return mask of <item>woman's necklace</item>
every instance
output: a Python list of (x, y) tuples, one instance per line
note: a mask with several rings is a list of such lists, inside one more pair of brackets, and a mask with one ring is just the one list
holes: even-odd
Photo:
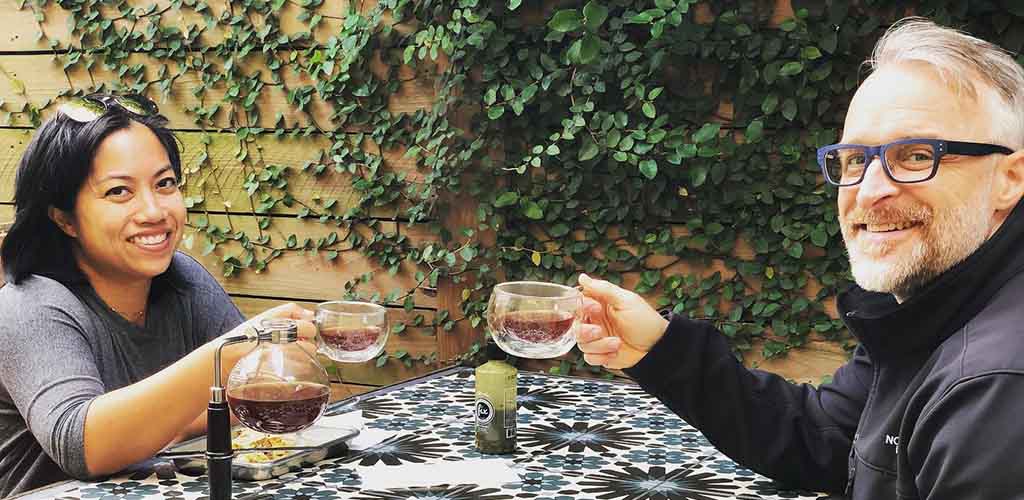
[(146, 309), (145, 307), (141, 310), (134, 314), (127, 313), (120, 310), (111, 306), (111, 309), (122, 317), (130, 322), (137, 323), (141, 322), (145, 313)]

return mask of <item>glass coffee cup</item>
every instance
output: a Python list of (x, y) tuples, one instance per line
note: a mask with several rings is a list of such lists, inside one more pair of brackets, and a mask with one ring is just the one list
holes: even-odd
[(497, 345), (507, 353), (521, 358), (542, 359), (558, 357), (570, 351), (575, 344), (575, 328), (579, 321), (582, 308), (582, 294), (578, 289), (560, 284), (530, 281), (503, 282), (494, 287), (488, 305), (486, 316), (488, 326)]
[(315, 314), (315, 322), (318, 332), (318, 350), (335, 362), (348, 363), (362, 363), (375, 358), (383, 351), (389, 332), (389, 324), (386, 307), (368, 302), (352, 301), (331, 301), (318, 304)]

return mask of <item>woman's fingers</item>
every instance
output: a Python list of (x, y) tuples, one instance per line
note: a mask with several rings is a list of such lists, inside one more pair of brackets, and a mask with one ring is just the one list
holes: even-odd
[(296, 323), (298, 331), (298, 335), (301, 340), (312, 341), (316, 338), (318, 332), (315, 324), (311, 321), (303, 319), (297, 319)]

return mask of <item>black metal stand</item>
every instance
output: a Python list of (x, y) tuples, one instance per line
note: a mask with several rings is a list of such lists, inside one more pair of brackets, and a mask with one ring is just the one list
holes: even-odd
[(232, 480), (231, 465), (233, 457), (231, 439), (229, 406), (226, 401), (217, 402), (211, 401), (208, 406), (207, 419), (207, 448), (206, 452), (207, 470), (209, 481), (209, 494), (210, 500), (230, 500), (232, 496)]
[(225, 339), (216, 351), (214, 367), (214, 384), (211, 388), (211, 399), (208, 406), (207, 415), (207, 447), (205, 455), (207, 463), (207, 472), (209, 483), (209, 500), (232, 500), (232, 466), (233, 452), (231, 440), (230, 409), (225, 397), (225, 390), (222, 383), (221, 372), (221, 351), (224, 346), (236, 343), (246, 342), (255, 339), (253, 337), (242, 335)]

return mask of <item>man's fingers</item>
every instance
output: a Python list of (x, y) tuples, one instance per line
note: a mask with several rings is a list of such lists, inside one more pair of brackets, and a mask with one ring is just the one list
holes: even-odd
[(608, 336), (605, 330), (600, 326), (596, 324), (582, 323), (578, 325), (576, 332), (576, 339), (578, 343), (587, 343), (595, 341)]
[(598, 302), (614, 306), (620, 304), (626, 296), (627, 292), (623, 289), (607, 281), (594, 279), (585, 274), (581, 274), (578, 279), (583, 290), (583, 294), (594, 299)]
[(584, 359), (588, 364), (596, 366), (605, 366), (612, 362), (612, 355), (606, 354), (584, 354)]
[(614, 337), (606, 337), (591, 342), (583, 343), (579, 343), (578, 346), (581, 352), (585, 354), (616, 354), (622, 345), (621, 339)]
[(585, 321), (597, 324), (601, 324), (605, 322), (605, 310), (603, 305), (599, 302), (589, 297), (584, 297), (582, 311)]

